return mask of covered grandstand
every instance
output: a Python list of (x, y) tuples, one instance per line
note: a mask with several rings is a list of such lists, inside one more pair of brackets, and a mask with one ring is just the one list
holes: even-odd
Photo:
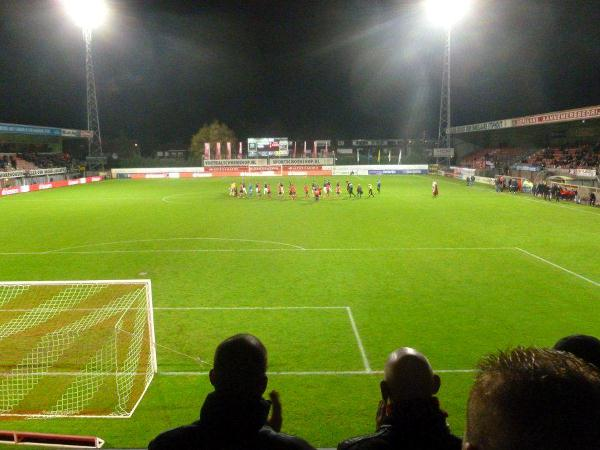
[(67, 166), (71, 161), (71, 151), (87, 141), (91, 136), (91, 132), (86, 130), (70, 129), (8, 123), (0, 123), (0, 171), (7, 172), (18, 170), (27, 170), (61, 167)]
[(467, 166), (486, 173), (508, 173), (511, 169), (520, 172), (537, 172), (550, 169), (555, 170), (568, 170), (572, 175), (596, 178), (600, 161), (600, 105), (587, 107), (460, 126), (451, 127), (448, 132), (452, 137), (457, 157), (461, 166)]

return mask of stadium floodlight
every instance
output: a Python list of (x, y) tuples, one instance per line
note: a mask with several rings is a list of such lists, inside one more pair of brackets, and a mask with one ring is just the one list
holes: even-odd
[(106, 3), (102, 0), (63, 0), (63, 3), (68, 15), (72, 18), (75, 23), (84, 30), (92, 30), (98, 28), (105, 20), (108, 13), (108, 9)]
[(432, 23), (449, 28), (451, 28), (467, 14), (471, 7), (471, 0), (427, 0), (425, 3), (427, 14)]
[(469, 11), (471, 7), (471, 0), (426, 0), (424, 4), (428, 16), (432, 23), (445, 28), (447, 33), (443, 64), (438, 137), (438, 146), (442, 148), (447, 148), (451, 147), (451, 137), (447, 134), (447, 130), (451, 127), (451, 32), (456, 23), (462, 19)]
[[(92, 54), (92, 32), (104, 22), (108, 13), (108, 8), (104, 0), (62, 0), (67, 13), (82, 30), (85, 42), (86, 54), (85, 64), (86, 76), (87, 112), (87, 122), (88, 130), (91, 131), (91, 136), (88, 140), (88, 165), (93, 165), (103, 168), (103, 156), (98, 111), (97, 97)], [(96, 167), (90, 167), (91, 170)]]

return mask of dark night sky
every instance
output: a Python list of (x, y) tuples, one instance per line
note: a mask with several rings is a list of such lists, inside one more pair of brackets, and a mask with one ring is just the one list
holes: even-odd
[[(101, 128), (105, 137), (123, 133), (150, 145), (154, 143), (186, 145), (197, 127), (216, 118), (229, 124), (242, 138), (252, 135), (281, 135), (299, 138), (402, 137), (437, 134), (437, 127), (444, 32), (428, 23), (420, 2), (399, 0), (261, 1), (110, 1), (110, 20), (95, 33), (94, 49)], [(596, 0), (475, 0), (475, 8), (453, 33), (452, 90), (453, 124), (463, 124), (596, 104), (600, 104), (600, 2)], [(85, 129), (84, 47), (80, 31), (68, 20), (58, 0), (1, 0), (0, 5), (0, 121)]]

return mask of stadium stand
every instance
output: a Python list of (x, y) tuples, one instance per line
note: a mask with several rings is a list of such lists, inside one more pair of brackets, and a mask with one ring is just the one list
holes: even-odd
[(64, 167), (68, 165), (71, 159), (68, 153), (23, 153), (17, 155), (17, 158), (21, 163), (23, 170), (27, 170), (39, 168), (45, 168)]
[(518, 148), (498, 148), (494, 149), (481, 149), (464, 157), (462, 163), (463, 166), (481, 170), (488, 168), (508, 166), (519, 160), (523, 154), (523, 150)]
[(562, 149), (558, 148), (546, 148), (538, 151), (522, 161), (530, 164), (550, 168), (596, 168), (600, 163), (600, 143), (595, 146), (586, 145), (588, 146), (566, 148)]

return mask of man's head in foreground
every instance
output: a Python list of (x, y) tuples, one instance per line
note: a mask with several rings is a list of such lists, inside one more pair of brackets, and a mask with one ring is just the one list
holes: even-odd
[(220, 343), (215, 352), (214, 359), (214, 366), (209, 375), (211, 383), (217, 392), (233, 394), (244, 397), (252, 397), (261, 396), (266, 389), (268, 380), (266, 375), (267, 363), (267, 353), (266, 349), (259, 339), (249, 334), (238, 334), (227, 339)]
[(405, 347), (396, 350), (390, 354), (384, 368), (384, 379), (380, 385), (383, 400), (389, 400), (395, 403), (407, 400), (422, 399), (426, 399), (436, 394), (440, 386), (440, 378), (434, 374), (430, 364), (426, 357), (414, 349)]
[(548, 349), (526, 348), (516, 349), (487, 356), (479, 363), (479, 372), (471, 391), (467, 409), (467, 426), (463, 448), (469, 450), (562, 450), (567, 449), (590, 450), (600, 448), (600, 377), (593, 367), (570, 354)]

